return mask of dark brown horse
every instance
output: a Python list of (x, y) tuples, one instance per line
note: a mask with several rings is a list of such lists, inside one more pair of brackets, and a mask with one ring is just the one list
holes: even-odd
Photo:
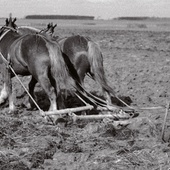
[(79, 35), (74, 35), (66, 38), (58, 39), (57, 41), (60, 45), (62, 52), (66, 54), (69, 58), (76, 69), (80, 78), (82, 84), (84, 83), (84, 79), (87, 74), (93, 79), (101, 86), (103, 94), (105, 97), (108, 103), (111, 104), (111, 96), (115, 96), (115, 93), (113, 89), (109, 86), (105, 75), (103, 64), (103, 56), (100, 48), (98, 44), (90, 39), (91, 38)]
[(16, 29), (17, 27), (15, 23), (16, 19), (12, 20), (11, 18), (6, 20), (6, 25), (0, 29), (0, 51), (2, 55), (0, 58), (0, 63), (5, 70), (3, 75), (4, 81), (4, 85), (0, 95), (0, 104), (3, 103), (9, 96), (9, 108), (12, 112), (15, 108), (13, 101), (12, 92), (12, 85), (10, 85), (11, 78), (14, 76), (8, 66), (8, 63), (12, 67), (16, 74), (24, 76), (31, 75), (33, 76), (29, 84), (29, 90), (30, 94), (34, 97), (34, 86), (38, 81), (46, 93), (50, 101), (50, 110), (54, 110), (58, 109), (56, 101), (59, 101), (60, 95), (61, 87), (68, 86), (65, 88), (70, 88), (70, 77), (61, 51), (57, 42), (51, 41), (44, 36), (42, 36), (39, 34), (30, 34), (22, 35), (18, 34)]
[[(91, 76), (91, 78), (97, 82), (101, 86), (103, 94), (108, 104), (112, 104), (111, 98), (112, 96), (114, 97), (124, 105), (130, 108), (132, 108), (128, 105), (116, 95), (113, 88), (109, 86), (108, 82), (106, 78), (104, 69), (103, 64), (103, 56), (100, 48), (99, 45), (88, 37), (83, 36), (79, 35), (75, 35), (68, 37), (59, 39), (58, 37), (53, 37), (60, 45), (62, 52), (66, 54), (67, 55), (77, 71), (82, 85), (84, 83), (84, 79), (87, 74)], [(53, 35), (54, 29), (57, 25), (53, 26), (53, 22), (48, 25), (48, 31), (45, 32), (49, 34), (49, 35)]]

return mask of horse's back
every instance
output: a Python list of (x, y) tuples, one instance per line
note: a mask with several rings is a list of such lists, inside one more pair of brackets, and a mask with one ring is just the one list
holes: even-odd
[(77, 52), (83, 51), (87, 51), (87, 45), (88, 43), (85, 37), (78, 35), (74, 35), (76, 36), (72, 36), (65, 38), (64, 38), (60, 40), (58, 40), (58, 42), (60, 45), (63, 52), (70, 56), (70, 55), (74, 55)]
[(40, 30), (33, 27), (26, 26), (22, 26), (18, 28), (17, 31), (20, 35), (29, 34), (34, 34), (39, 32)]
[(70, 37), (64, 38), (58, 41), (62, 50), (62, 52), (66, 54), (67, 55), (77, 71), (79, 76), (82, 82), (84, 78), (86, 73), (90, 71), (90, 64), (88, 58), (88, 41), (84, 36), (76, 35), (75, 35)]
[(58, 42), (60, 45), (62, 51), (67, 55), (68, 55), (71, 61), (74, 62), (75, 58), (75, 57), (79, 56), (79, 54), (83, 55), (82, 54), (86, 56), (87, 59), (88, 46), (88, 42), (86, 38), (82, 36), (78, 35), (76, 35), (74, 36), (69, 37), (59, 40)]

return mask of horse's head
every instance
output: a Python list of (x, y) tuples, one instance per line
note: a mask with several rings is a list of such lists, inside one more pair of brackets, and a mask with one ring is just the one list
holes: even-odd
[(53, 35), (55, 27), (58, 25), (56, 23), (54, 26), (52, 22), (50, 23), (46, 26), (48, 27), (40, 31), (41, 34), (45, 34), (51, 36)]
[(54, 32), (54, 30), (57, 25), (58, 24), (53, 25), (53, 23), (49, 23), (47, 26), (47, 33), (52, 35)]
[(6, 21), (5, 25), (0, 28), (0, 37), (6, 30), (10, 30), (16, 32), (17, 32), (17, 29), (18, 27), (15, 23), (17, 19), (16, 18), (12, 19), (11, 15), (8, 20), (8, 18), (4, 21)]

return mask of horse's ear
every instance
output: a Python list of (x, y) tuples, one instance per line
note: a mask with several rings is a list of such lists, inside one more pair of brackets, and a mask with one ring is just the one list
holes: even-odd
[(57, 27), (57, 25), (56, 23), (53, 27), (53, 28)]
[(49, 30), (50, 26), (50, 23), (48, 23), (47, 27)]
[(13, 23), (16, 22), (17, 18), (14, 18), (13, 21)]
[(5, 22), (6, 20), (6, 26), (10, 25), (9, 24), (8, 18), (6, 18)]

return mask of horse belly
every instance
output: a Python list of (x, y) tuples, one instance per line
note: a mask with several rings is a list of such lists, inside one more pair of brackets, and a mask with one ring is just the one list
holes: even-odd
[(13, 64), (12, 67), (16, 74), (23, 75), (23, 76), (30, 75), (30, 73), (27, 68), (22, 66), (23, 65), (18, 64), (17, 66), (17, 64)]

